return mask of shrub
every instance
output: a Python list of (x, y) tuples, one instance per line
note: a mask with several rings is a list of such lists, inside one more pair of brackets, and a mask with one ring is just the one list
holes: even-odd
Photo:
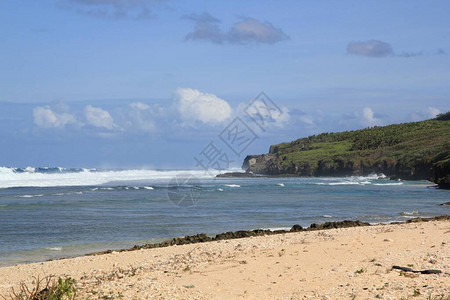
[(42, 279), (36, 278), (36, 282), (34, 286), (30, 289), (26, 284), (22, 282), (18, 291), (13, 290), (12, 288), (12, 292), (9, 296), (9, 298), (2, 297), (6, 300), (71, 300), (75, 299), (76, 293), (75, 280), (69, 277), (64, 279), (60, 278), (56, 279), (52, 276), (48, 276)]

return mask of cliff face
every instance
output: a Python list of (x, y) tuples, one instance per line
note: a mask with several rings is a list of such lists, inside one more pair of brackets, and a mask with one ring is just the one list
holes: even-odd
[(421, 122), (398, 124), (355, 131), (336, 133), (326, 133), (301, 139), (291, 142), (271, 146), (268, 154), (256, 155), (250, 155), (245, 158), (243, 168), (256, 174), (273, 175), (312, 176), (338, 176), (367, 175), (373, 173), (382, 173), (389, 177), (414, 180), (421, 179), (431, 180), (443, 187), (449, 187), (450, 181), (450, 120), (428, 120)]
[[(379, 174), (382, 173), (392, 178), (397, 178), (413, 180), (431, 180), (437, 183), (433, 178), (442, 178), (442, 172), (448, 172), (448, 169), (433, 168), (433, 164), (420, 163), (416, 165), (411, 166), (384, 160), (371, 164), (362, 163), (359, 161), (347, 161), (340, 159), (335, 159), (331, 161), (327, 160), (319, 160), (315, 166), (309, 163), (298, 164), (294, 163), (286, 164), (282, 164), (275, 155), (268, 154), (261, 155), (250, 155), (245, 158), (243, 168), (250, 172), (257, 174), (270, 175), (285, 175), (308, 176), (335, 176), (337, 177), (359, 175), (367, 175), (375, 173)], [(433, 169), (436, 175), (431, 174)], [(450, 184), (450, 177), (447, 178)]]
[(450, 156), (447, 157), (447, 158), (434, 164), (432, 168), (432, 173), (431, 180), (436, 183), (442, 188), (450, 189)]

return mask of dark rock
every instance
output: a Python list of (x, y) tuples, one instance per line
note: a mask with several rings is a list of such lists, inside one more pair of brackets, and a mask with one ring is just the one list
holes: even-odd
[(290, 232), (298, 232), (303, 230), (303, 227), (297, 224), (295, 224), (295, 226), (294, 224), (290, 230)]
[(255, 175), (253, 173), (249, 172), (227, 172), (229, 173), (225, 173), (216, 175), (216, 177), (221, 178), (230, 178), (228, 177), (234, 178), (251, 177), (255, 177)]
[(442, 216), (438, 216), (429, 218), (419, 218), (421, 217), (410, 219), (405, 221), (405, 223), (416, 223), (421, 222), (438, 221), (449, 221), (450, 219), (450, 215), (440, 215)]
[(370, 226), (370, 224), (366, 222), (362, 222), (358, 220), (357, 221), (343, 220), (345, 221), (331, 222), (326, 222), (322, 224), (318, 225), (319, 224), (314, 223), (310, 225), (309, 229), (316, 230), (330, 229), (343, 228), (353, 227), (364, 226)]
[(450, 206), (450, 202), (444, 202), (446, 203), (441, 203), (440, 206)]
[[(136, 245), (129, 249), (114, 250), (114, 251), (121, 252), (138, 250), (143, 249), (149, 249), (165, 247), (176, 245), (181, 245), (223, 240), (243, 238), (257, 236), (261, 236), (279, 234), (284, 234), (290, 232), (292, 232), (322, 230), (337, 228), (344, 228), (362, 226), (370, 226), (370, 224), (365, 222), (345, 220), (344, 221), (332, 222), (326, 222), (322, 224), (317, 224), (315, 223), (311, 224), (309, 228), (304, 228), (297, 224), (292, 226), (291, 231), (279, 230), (274, 231), (266, 229), (246, 230), (217, 234), (215, 237), (211, 237), (205, 234), (200, 234), (175, 238), (160, 243), (140, 245), (142, 246)], [(444, 215), (430, 218), (416, 218), (408, 220), (404, 223), (419, 222), (438, 221), (445, 220), (450, 221), (450, 215)], [(86, 255), (95, 255), (111, 253), (112, 250), (92, 253)]]

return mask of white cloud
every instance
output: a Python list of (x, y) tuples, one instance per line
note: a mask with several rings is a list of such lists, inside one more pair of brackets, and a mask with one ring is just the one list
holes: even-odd
[(290, 118), (289, 114), (289, 110), (285, 107), (277, 108), (273, 107), (269, 107), (270, 104), (263, 102), (259, 100), (254, 100), (246, 111), (251, 116), (256, 119), (261, 118), (269, 124), (273, 124), (277, 127), (283, 127), (284, 124), (288, 122)]
[(416, 112), (410, 113), (408, 117), (410, 119), (407, 121), (412, 121), (416, 122), (417, 121), (421, 121), (434, 118), (439, 114), (442, 112), (438, 109), (434, 107), (429, 107), (425, 109), (423, 109), (421, 110)]
[(434, 118), (439, 114), (442, 112), (438, 109), (433, 107), (428, 107), (427, 109), (427, 113), (429, 118)]
[(73, 124), (77, 123), (77, 122), (74, 116), (68, 113), (58, 113), (53, 111), (48, 105), (44, 107), (37, 107), (33, 109), (33, 116), (34, 122), (37, 126), (45, 128), (62, 128), (69, 124)]
[(252, 43), (250, 42), (272, 44), (289, 38), (281, 29), (274, 27), (270, 22), (261, 22), (255, 19), (251, 18), (247, 18), (242, 21), (235, 24), (234, 25), (229, 33), (229, 38), (231, 42), (236, 43)]
[(290, 121), (290, 113), (287, 107), (278, 107), (269, 102), (265, 102), (258, 99), (248, 103), (240, 103), (237, 110), (242, 113), (249, 116), (257, 122), (264, 127), (282, 127)]
[(137, 102), (129, 104), (129, 110), (127, 114), (127, 119), (126, 125), (130, 130), (148, 132), (153, 132), (156, 130), (156, 126), (153, 120), (153, 114), (151, 110), (149, 105), (140, 102)]
[(218, 44), (226, 43), (235, 44), (272, 44), (289, 39), (289, 36), (284, 33), (281, 29), (276, 27), (268, 21), (264, 22), (248, 17), (239, 22), (237, 22), (226, 32), (220, 29), (220, 20), (207, 13), (200, 14), (202, 15), (194, 14), (183, 17), (196, 23), (194, 30), (186, 35), (186, 40), (203, 40)]
[(219, 27), (220, 20), (216, 19), (208, 13), (204, 12), (203, 14), (193, 14), (184, 16), (183, 18), (195, 22), (195, 26), (194, 30), (186, 35), (186, 40), (205, 40), (209, 41), (213, 43), (219, 44), (223, 43), (226, 39), (226, 37)]
[(374, 114), (373, 110), (369, 107), (365, 107), (363, 110), (361, 120), (364, 125), (374, 126), (376, 125), (380, 125), (381, 123), (381, 119), (375, 117)]
[(350, 54), (371, 57), (385, 57), (393, 54), (392, 46), (388, 43), (377, 40), (370, 40), (366, 41), (362, 41), (350, 42), (347, 47), (347, 53)]
[(96, 127), (109, 129), (109, 130), (117, 128), (109, 112), (100, 108), (94, 107), (90, 105), (88, 105), (85, 109), (85, 115), (86, 119), (90, 125), (92, 125)]
[(135, 102), (128, 105), (132, 108), (138, 109), (141, 110), (147, 110), (151, 107), (150, 106), (141, 102)]
[(179, 88), (175, 93), (175, 101), (178, 111), (185, 120), (190, 121), (199, 121), (206, 124), (214, 124), (222, 122), (230, 118), (232, 111), (229, 103), (213, 94), (205, 93), (195, 89), (183, 88)]
[(300, 116), (299, 119), (302, 122), (308, 125), (314, 125), (314, 120), (311, 116), (307, 115), (302, 115), (304, 116)]

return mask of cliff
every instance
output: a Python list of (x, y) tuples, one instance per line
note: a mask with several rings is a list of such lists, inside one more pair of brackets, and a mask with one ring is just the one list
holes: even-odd
[(244, 161), (243, 168), (256, 174), (292, 176), (338, 176), (367, 175), (373, 173), (382, 173), (393, 178), (415, 180), (424, 179), (433, 181), (441, 187), (448, 188), (450, 184), (450, 112), (441, 115), (431, 120), (369, 128), (361, 130), (332, 133), (324, 133), (303, 138), (290, 142), (271, 146), (268, 154), (247, 156)]

